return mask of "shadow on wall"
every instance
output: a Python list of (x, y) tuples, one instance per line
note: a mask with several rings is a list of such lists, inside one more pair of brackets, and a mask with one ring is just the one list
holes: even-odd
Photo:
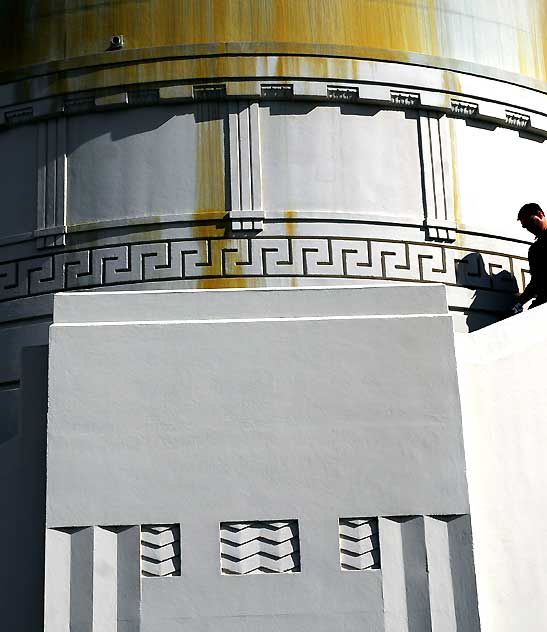
[[(34, 632), (44, 629), (43, 622), (45, 516), (47, 392), (48, 376), (48, 350), (46, 346), (24, 347), (21, 356), (21, 366), (20, 397), (15, 397), (9, 405), (3, 407), (0, 400), (0, 497), (2, 501), (2, 510), (0, 514), (0, 539), (4, 544), (0, 574), (0, 627), (1, 631)], [(13, 414), (6, 427), (2, 422), (2, 413)], [(9, 391), (18, 392), (10, 387)]]
[(504, 319), (511, 315), (511, 309), (515, 302), (515, 295), (518, 291), (518, 285), (515, 276), (506, 270), (496, 271), (496, 266), (491, 265), (487, 271), (482, 255), (478, 253), (470, 253), (458, 262), (456, 270), (456, 280), (458, 286), (475, 290), (474, 298), (466, 313), (466, 323), (470, 333)]
[(0, 445), (16, 437), (18, 433), (18, 424), (20, 401), (20, 385), (18, 380), (13, 382), (0, 383)]

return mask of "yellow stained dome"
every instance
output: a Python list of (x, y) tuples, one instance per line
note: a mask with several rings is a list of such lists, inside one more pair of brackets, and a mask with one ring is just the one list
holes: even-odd
[[(122, 62), (228, 52), (310, 54), (403, 59), (406, 54), (431, 57), (430, 65), (440, 65), (439, 59), (491, 67), (541, 81), (547, 80), (546, 61), (547, 4), (542, 0), (525, 0), (515, 3), (498, 0), (2, 0), (0, 11), (0, 72), (4, 81), (62, 70)], [(125, 36), (123, 50), (109, 51), (110, 37), (117, 34)]]

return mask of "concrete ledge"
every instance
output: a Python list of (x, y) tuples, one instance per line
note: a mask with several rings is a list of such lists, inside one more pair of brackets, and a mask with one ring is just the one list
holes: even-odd
[(273, 318), (385, 315), (447, 314), (446, 288), (440, 284), (406, 285), (278, 288), (160, 291), (98, 292), (65, 293), (56, 295), (54, 299), (54, 324), (68, 323), (157, 321), (174, 320)]

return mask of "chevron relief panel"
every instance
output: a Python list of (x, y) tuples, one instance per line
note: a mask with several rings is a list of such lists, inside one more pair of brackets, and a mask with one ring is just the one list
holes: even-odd
[(294, 520), (287, 521), (220, 523), (221, 573), (235, 575), (269, 573), (292, 573), (300, 571), (300, 560), (298, 522)]
[(340, 518), (339, 523), (340, 551), (340, 559), (342, 570), (359, 571), (380, 568), (380, 553), (378, 531), (378, 520), (375, 518)]
[(157, 577), (180, 576), (180, 529), (179, 525), (143, 525), (141, 528), (141, 575), (144, 577)]

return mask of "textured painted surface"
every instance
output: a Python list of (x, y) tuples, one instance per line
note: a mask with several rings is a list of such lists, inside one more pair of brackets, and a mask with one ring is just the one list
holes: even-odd
[[(382, 90), (386, 105), (341, 101), (324, 100), (233, 100), (172, 102), (122, 109), (98, 110), (5, 129), (0, 132), (0, 152), (16, 156), (3, 164), (2, 181), (6, 209), (0, 252), (0, 303), (66, 290), (115, 287), (153, 289), (242, 287), (394, 281), (441, 282), (462, 290), (458, 298), (452, 293), (450, 307), (489, 313), (490, 320), (506, 314), (512, 303), (512, 294), (527, 281), (526, 234), (514, 218), (523, 194), (541, 200), (545, 189), (541, 171), (547, 145), (542, 138), (508, 127), (503, 106), (494, 111), (498, 124), (425, 109), (441, 93), (421, 92), (424, 108), (394, 107), (391, 89), (377, 84), (366, 89)], [(252, 230), (235, 229), (237, 218), (253, 216), (260, 227)], [(42, 235), (64, 239), (66, 248), (50, 250)], [(464, 324), (476, 329), (476, 319), (460, 313)]]
[(237, 575), (272, 573), (285, 573), (300, 572), (300, 550), (297, 521), (260, 521), (258, 522), (221, 523), (220, 530), (221, 570), (222, 574)]
[[(0, 521), (0, 537), (7, 545), (3, 553), (3, 564), (0, 573), (0, 617), (2, 629), (29, 632), (43, 629), (44, 560), (44, 533), (45, 517), (44, 504), (46, 481), (47, 367), (48, 363), (47, 342), (47, 326), (36, 325), (27, 329), (14, 327), (9, 331), (0, 329), (1, 360), (0, 365), (0, 496), (3, 509)], [(16, 397), (13, 408), (3, 398), (10, 393)], [(13, 380), (15, 370), (21, 380)], [(24, 604), (24, 607), (13, 607), (13, 604)], [(11, 382), (5, 381), (12, 372)]]
[[(248, 50), (285, 52), (321, 51), (322, 47), (354, 49), (348, 56), (359, 56), (358, 51), (384, 51), (383, 55), (403, 59), (407, 52), (486, 65), (541, 80), (546, 80), (545, 32), (547, 21), (547, 11), (543, 0), (531, 0), (514, 3), (502, 0), (457, 1), (453, 0), (259, 0), (97, 0), (85, 2), (81, 0), (5, 0), (0, 15), (0, 70), (11, 71), (31, 65), (72, 60), (74, 67), (113, 62), (141, 56), (160, 56), (174, 54), (172, 47), (189, 46), (202, 47), (201, 52), (222, 52), (234, 44)], [(113, 34), (124, 34), (126, 49), (104, 55)]]
[[(47, 558), (45, 587), (46, 597), (44, 625), (41, 629), (47, 632), (86, 630), (90, 632), (137, 632), (139, 628), (139, 608), (141, 592), (140, 526), (122, 527), (87, 526), (73, 529), (46, 529), (45, 545)], [(23, 631), (27, 632), (27, 628), (19, 628)]]
[(180, 525), (143, 525), (141, 528), (141, 573), (143, 577), (155, 577), (176, 576), (180, 575)]
[(345, 570), (356, 570), (360, 571), (364, 570), (380, 568), (380, 552), (378, 536), (378, 520), (374, 518), (354, 518), (352, 519), (340, 519), (339, 523), (340, 541), (340, 558), (341, 568)]
[[(51, 339), (50, 412), (48, 446), (48, 534), (64, 536), (63, 527), (84, 526), (82, 532), (104, 535), (99, 524), (181, 525), (181, 577), (142, 578), (141, 632), (185, 630), (252, 630), (384, 632), (389, 618), (409, 623), (389, 630), (421, 632), (431, 629), (432, 607), (453, 618), (458, 585), (464, 585), (466, 595), (474, 595), (473, 575), (466, 571), (445, 582), (465, 548), (471, 556), (470, 540), (454, 542), (435, 531), (432, 539), (424, 528), (424, 516), (468, 513), (452, 327), (442, 286), (388, 288), (255, 290), (200, 292), (74, 294), (61, 296)], [(97, 617), (102, 606), (88, 608), (90, 576), (100, 574), (99, 560), (115, 560), (114, 547), (90, 561), (88, 544), (75, 541), (70, 560), (48, 548), (47, 568), (55, 607), (55, 589), (76, 575), (74, 552), (82, 556), (82, 580), (75, 586), (65, 618)], [(352, 524), (361, 516), (377, 517), (383, 568), (342, 573), (340, 552), (361, 557), (359, 567), (365, 570), (369, 533), (353, 529), (341, 548), (340, 518), (349, 517)], [(110, 620), (124, 584), (102, 576), (91, 584), (102, 591)], [(174, 558), (169, 528), (164, 550), (157, 542), (155, 552), (161, 564)], [(425, 554), (437, 563), (442, 586), (429, 585)], [(151, 558), (150, 552), (133, 548), (132, 558)], [(118, 564), (129, 559), (118, 547)], [(477, 632), (473, 624), (461, 628), (467, 632)], [(388, 593), (390, 613), (384, 610)], [(451, 627), (432, 631), (455, 632)]]
[[(461, 387), (467, 467), (476, 563), (479, 606), (482, 630), (486, 632), (512, 632), (519, 629), (535, 632), (543, 632), (547, 627), (547, 603), (544, 597), (547, 590), (547, 550), (545, 543), (547, 536), (547, 466), (545, 455), (547, 440), (547, 426), (545, 422), (546, 395), (544, 374), (546, 362), (545, 306), (541, 306), (470, 335), (457, 337), (458, 365)], [(519, 603), (533, 604), (519, 609)]]

